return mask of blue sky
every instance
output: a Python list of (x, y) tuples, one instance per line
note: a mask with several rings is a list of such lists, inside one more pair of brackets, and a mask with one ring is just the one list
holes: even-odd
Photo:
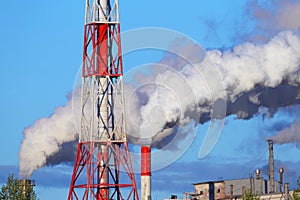
[[(0, 20), (2, 27), (0, 31), (1, 43), (0, 47), (1, 99), (0, 110), (2, 143), (0, 149), (0, 181), (5, 181), (8, 174), (13, 173), (17, 175), (18, 154), (23, 136), (22, 133), (25, 127), (32, 125), (34, 121), (42, 117), (49, 117), (56, 107), (66, 104), (68, 94), (72, 89), (82, 59), (84, 6), (85, 1), (56, 1), (45, 1), (29, 0), (27, 1), (3, 1), (0, 10)], [(233, 0), (229, 2), (225, 0), (195, 1), (186, 2), (166, 0), (141, 1), (134, 0), (130, 1), (120, 1), (121, 30), (126, 31), (137, 28), (149, 27), (159, 27), (171, 29), (182, 33), (195, 40), (206, 49), (229, 49), (238, 44), (249, 41), (263, 42), (284, 28), (280, 28), (272, 30), (267, 26), (260, 15), (254, 15), (253, 9), (257, 6), (271, 10), (277, 9), (276, 4), (272, 1)], [(193, 191), (192, 183), (197, 182), (217, 179), (221, 176), (225, 179), (248, 177), (257, 167), (262, 168), (267, 164), (267, 144), (264, 139), (291, 124), (298, 115), (281, 109), (273, 117), (265, 118), (259, 114), (248, 120), (238, 119), (233, 115), (226, 118), (226, 122), (220, 138), (212, 152), (201, 161), (198, 157), (199, 148), (207, 129), (208, 124), (199, 125), (195, 141), (179, 160), (167, 167), (153, 173), (153, 187), (154, 197), (161, 199), (175, 193), (180, 197), (184, 191)], [(34, 172), (33, 177), (37, 184), (36, 190), (40, 199), (66, 199), (71, 178), (72, 166), (61, 165), (52, 167), (45, 167)], [(300, 151), (295, 144), (275, 145), (275, 160), (279, 165), (288, 167), (287, 174), (288, 180), (294, 184), (297, 176), (300, 176), (300, 172), (297, 166), (300, 162), (299, 155)], [(128, 60), (124, 59), (124, 67), (125, 73), (131, 69), (136, 62), (141, 63), (145, 62), (140, 56), (138, 61), (132, 61), (133, 56), (129, 56)], [(151, 61), (157, 62), (161, 59), (154, 56)], [(172, 191), (166, 186), (173, 183)], [(185, 180), (179, 182), (175, 180)]]

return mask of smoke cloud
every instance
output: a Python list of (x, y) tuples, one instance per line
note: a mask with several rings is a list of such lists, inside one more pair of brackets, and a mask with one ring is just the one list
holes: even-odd
[[(19, 176), (22, 178), (29, 178), (33, 171), (48, 164), (58, 164), (58, 161), (64, 162), (69, 160), (70, 155), (74, 155), (73, 152), (68, 151), (72, 145), (68, 144), (72, 141), (74, 141), (79, 137), (75, 129), (73, 116), (72, 105), (72, 97), (70, 96), (68, 101), (65, 106), (63, 106), (56, 108), (53, 114), (48, 118), (42, 118), (38, 120), (31, 126), (26, 128), (23, 132), (24, 139), (22, 141), (19, 153)], [(63, 152), (59, 153), (57, 157), (53, 158), (54, 155), (59, 152), (63, 147)]]
[(300, 14), (299, 10), (300, 8), (300, 2), (293, 0), (275, 0), (271, 2), (263, 3), (258, 0), (255, 1), (251, 1), (247, 7), (248, 9), (247, 13), (254, 19), (255, 19), (254, 23), (255, 25), (254, 30), (248, 37), (248, 39), (259, 41), (266, 41), (271, 37), (275, 35), (280, 31), (287, 30), (300, 30), (300, 20), (299, 22)]
[(280, 131), (274, 136), (269, 139), (273, 140), (275, 143), (280, 144), (291, 143), (295, 143), (299, 149), (300, 145), (300, 119), (296, 119), (290, 126)]
[[(300, 37), (296, 31), (288, 31), (278, 32), (286, 29), (295, 30), (300, 30), (300, 2), (292, 0), (277, 0), (272, 2), (272, 9), (267, 5), (259, 4), (258, 1), (251, 2), (248, 12), (256, 21), (255, 34), (250, 36), (252, 40), (266, 42), (259, 45), (247, 42), (239, 45), (230, 50), (225, 51), (213, 50), (205, 53), (196, 46), (187, 44), (180, 47), (182, 41), (173, 44), (171, 48), (175, 48), (180, 56), (168, 54), (156, 65), (151, 66), (151, 73), (145, 74), (136, 74), (134, 78), (136, 83), (148, 82), (152, 84), (136, 89), (133, 83), (126, 83), (125, 88), (127, 130), (130, 142), (140, 144), (146, 142), (155, 147), (160, 148), (168, 144), (183, 127), (190, 125), (195, 127), (200, 123), (204, 123), (213, 118), (220, 118), (233, 115), (240, 119), (249, 119), (262, 110), (269, 116), (274, 115), (279, 108), (300, 104), (300, 90), (299, 86), (300, 78)], [(19, 161), (20, 177), (25, 178), (30, 177), (33, 171), (39, 167), (73, 161), (75, 153), (78, 135), (74, 122), (72, 104), (75, 100), (79, 106), (80, 93), (74, 93), (79, 96), (70, 96), (65, 106), (56, 108), (53, 115), (48, 118), (39, 119), (34, 124), (23, 131), (24, 138), (19, 151)], [(270, 139), (279, 144), (290, 143), (300, 144), (300, 120), (296, 119), (290, 126), (280, 131)], [(214, 75), (210, 69), (215, 67), (219, 70), (223, 83), (223, 88), (219, 88), (213, 85)], [(226, 103), (226, 114), (222, 112)], [(274, 36), (269, 42), (265, 41)], [(215, 108), (213, 114), (211, 108)], [(181, 137), (185, 137), (184, 133)]]
[[(297, 32), (283, 31), (264, 44), (243, 43), (227, 51), (212, 50), (204, 54), (195, 45), (187, 45), (177, 50), (184, 59), (179, 56), (168, 54), (156, 65), (152, 65), (149, 73), (135, 74), (134, 81), (125, 81), (126, 116), (127, 128), (130, 142), (140, 144), (145, 142), (150, 144), (154, 147), (160, 148), (170, 141), (188, 125), (196, 127), (200, 123), (204, 123), (211, 119), (220, 119), (233, 114), (242, 119), (250, 119), (264, 108), (271, 117), (279, 108), (300, 103), (299, 78), (300, 68), (300, 38)], [(57, 164), (62, 162), (71, 161), (70, 157), (64, 155), (70, 155), (70, 151), (74, 151), (78, 135), (74, 125), (72, 105), (74, 99), (70, 98), (65, 106), (57, 108), (51, 117), (37, 120), (31, 127), (27, 127), (23, 132), (24, 138), (22, 142), (19, 154), (20, 177), (29, 177), (36, 168), (46, 165)], [(278, 137), (285, 134), (286, 138), (281, 141), (300, 140), (296, 133), (299, 122), (287, 129), (279, 133), (274, 140), (279, 141)], [(215, 82), (216, 73), (211, 69), (217, 69), (218, 77), (222, 78), (222, 89)], [(136, 88), (139, 84), (144, 86)], [(195, 63), (198, 59), (202, 62)], [(81, 98), (75, 98), (76, 102)], [(183, 134), (178, 138), (184, 138)]]
[[(218, 118), (218, 108), (216, 113), (212, 115), (212, 107), (223, 101), (227, 102), (227, 109), (223, 117), (222, 112), (219, 116), (221, 118), (229, 115), (234, 114), (241, 119), (249, 119), (259, 112), (261, 107), (267, 108), (268, 115), (272, 116), (276, 112), (278, 108), (300, 103), (299, 77), (300, 61), (300, 38), (297, 33), (290, 31), (283, 31), (264, 45), (259, 45), (251, 43), (245, 43), (237, 46), (230, 50), (225, 51), (213, 50), (208, 52), (201, 62), (193, 65), (189, 64), (182, 65), (182, 63), (178, 57), (175, 58), (180, 64), (176, 66), (159, 73), (152, 79), (154, 87), (143, 88), (143, 92), (136, 92), (134, 101), (138, 106), (134, 110), (130, 110), (131, 113), (135, 113), (135, 125), (132, 121), (128, 121), (130, 133), (140, 133), (135, 138), (151, 138), (151, 145), (155, 147), (161, 142), (166, 143), (165, 138), (172, 138), (171, 135), (178, 133), (178, 129), (191, 123), (196, 126), (198, 122), (203, 123), (212, 118)], [(213, 67), (217, 67), (223, 78), (223, 88), (212, 88), (216, 75), (211, 73)], [(188, 52), (194, 52), (197, 47), (191, 46)], [(162, 65), (158, 67), (153, 67), (154, 75), (156, 69), (165, 67)], [(167, 58), (172, 58), (169, 63), (174, 63), (174, 57), (167, 56)], [(167, 59), (163, 59), (163, 64), (168, 63)], [(226, 91), (226, 95), (222, 94), (222, 89)], [(219, 109), (223, 109), (221, 105)]]

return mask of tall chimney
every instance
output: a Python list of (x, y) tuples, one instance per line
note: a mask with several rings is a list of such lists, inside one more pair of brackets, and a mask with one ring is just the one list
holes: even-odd
[(151, 200), (151, 147), (149, 146), (142, 146), (141, 149), (141, 200)]
[(282, 189), (283, 185), (283, 175), (284, 169), (282, 167), (279, 169), (280, 177), (280, 193), (284, 192), (283, 191)]
[(284, 186), (285, 200), (289, 200), (289, 183), (285, 183)]
[(273, 142), (272, 140), (268, 140), (269, 148), (269, 173), (270, 189), (270, 193), (274, 193), (275, 191), (274, 175), (274, 163), (273, 148)]
[(260, 169), (256, 169), (255, 171), (256, 177), (256, 179), (260, 179)]
[(24, 199), (28, 200), (32, 199), (32, 192), (33, 188), (35, 185), (35, 181), (33, 180), (25, 179), (21, 179), (23, 180), (19, 180), (20, 190), (22, 195), (22, 199)]
[(242, 199), (245, 199), (246, 190), (245, 186), (242, 186)]
[(233, 200), (233, 185), (230, 185), (230, 200)]

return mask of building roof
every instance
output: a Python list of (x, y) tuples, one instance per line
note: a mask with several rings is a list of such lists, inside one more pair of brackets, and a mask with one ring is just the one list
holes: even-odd
[[(235, 179), (221, 180), (211, 181), (207, 181), (195, 183), (192, 184), (194, 185), (206, 184), (213, 183), (219, 183), (223, 182), (238, 181), (244, 180), (257, 179), (254, 177), (250, 178), (245, 178)], [(261, 176), (261, 180), (262, 179), (265, 181), (269, 181), (265, 179), (264, 180)]]
[(221, 183), (225, 181), (226, 180), (220, 180), (216, 181), (210, 181), (195, 183), (192, 184), (194, 185), (204, 184), (215, 183)]

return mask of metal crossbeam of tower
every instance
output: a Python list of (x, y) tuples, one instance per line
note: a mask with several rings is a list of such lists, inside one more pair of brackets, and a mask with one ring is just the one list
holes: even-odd
[(91, 199), (104, 200), (116, 199), (120, 200), (127, 199), (133, 199), (138, 200), (138, 195), (129, 153), (125, 130), (123, 85), (122, 76), (123, 73), (120, 34), (120, 28), (118, 8), (118, 0), (86, 0), (86, 6), (84, 32), (84, 39), (82, 73), (81, 112), (81, 122), (78, 147), (68, 196), (68, 200), (80, 199), (85, 200)]

